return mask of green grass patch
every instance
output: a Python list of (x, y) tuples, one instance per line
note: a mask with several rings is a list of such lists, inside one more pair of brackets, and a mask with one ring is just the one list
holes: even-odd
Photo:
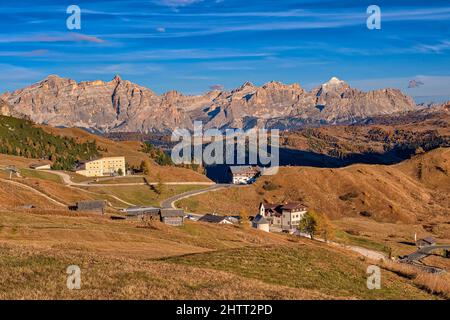
[(77, 174), (73, 172), (66, 171), (64, 172), (70, 176), (72, 181), (76, 183), (80, 183), (94, 180), (94, 178), (90, 177), (82, 176), (84, 175)]
[(389, 247), (382, 243), (377, 242), (367, 238), (357, 235), (353, 235), (343, 230), (337, 230), (333, 233), (336, 238), (336, 239), (347, 244), (360, 246), (369, 249), (380, 251), (385, 253), (389, 253), (390, 250)]
[(145, 182), (143, 177), (139, 177), (127, 176), (125, 177), (115, 177), (104, 179), (106, 178), (101, 178), (96, 182), (94, 183), (99, 184), (103, 184), (107, 185), (109, 184), (113, 184), (122, 183), (120, 184), (129, 183), (143, 183)]
[(100, 194), (109, 195), (113, 195), (123, 200), (136, 205), (159, 206), (161, 201), (178, 194), (193, 190), (199, 190), (207, 187), (208, 186), (190, 185), (164, 185), (160, 194), (156, 191), (156, 186), (139, 185), (123, 186), (111, 186), (105, 185), (105, 187), (81, 187), (84, 189)]
[(62, 180), (58, 175), (47, 172), (37, 170), (29, 169), (20, 169), (20, 172), (21, 176), (30, 178), (34, 178), (44, 180), (46, 180), (58, 183), (62, 183)]
[(197, 211), (199, 207), (199, 201), (192, 197), (190, 198), (186, 198), (176, 202), (175, 205), (178, 208), (182, 208), (188, 211), (197, 212)]
[(383, 284), (381, 290), (369, 290), (367, 286), (366, 263), (355, 258), (338, 252), (319, 247), (307, 246), (272, 246), (270, 247), (250, 247), (204, 253), (163, 259), (172, 263), (193, 266), (230, 272), (248, 278), (257, 279), (267, 283), (290, 287), (316, 290), (336, 297), (347, 298), (372, 299), (417, 299), (430, 298), (430, 296), (389, 272), (382, 271)]

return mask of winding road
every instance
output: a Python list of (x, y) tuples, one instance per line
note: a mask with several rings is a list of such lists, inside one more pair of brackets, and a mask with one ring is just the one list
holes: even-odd
[(422, 269), (427, 272), (432, 273), (441, 273), (446, 271), (440, 268), (423, 264), (420, 260), (427, 257), (427, 256), (431, 255), (432, 251), (439, 250), (450, 250), (450, 245), (431, 245), (433, 246), (428, 246), (420, 248), (415, 252), (408, 255), (399, 260), (400, 263), (406, 263), (417, 267)]
[(431, 246), (428, 246), (421, 248), (415, 252), (406, 256), (404, 259), (411, 262), (416, 262), (426, 257), (431, 254), (432, 251), (437, 250), (450, 250), (450, 245), (435, 245)]
[(231, 187), (235, 185), (225, 184), (214, 184), (207, 188), (199, 190), (194, 190), (179, 194), (162, 201), (160, 204), (162, 208), (176, 208), (175, 203), (180, 200), (183, 199), (208, 192), (215, 191)]
[[(117, 183), (109, 184), (91, 183), (90, 181), (84, 182), (76, 182), (72, 181), (70, 175), (66, 173), (61, 171), (47, 170), (41, 170), (46, 172), (60, 176), (65, 184), (70, 186), (93, 187), (121, 186), (127, 186), (150, 185), (158, 185), (158, 182), (151, 182), (129, 183)], [(217, 185), (213, 182), (197, 182), (164, 182), (163, 185), (199, 185), (213, 186)], [(115, 177), (115, 179), (119, 179), (129, 177), (127, 176), (123, 177)], [(107, 180), (106, 178), (102, 180)], [(110, 179), (112, 178), (107, 178)]]

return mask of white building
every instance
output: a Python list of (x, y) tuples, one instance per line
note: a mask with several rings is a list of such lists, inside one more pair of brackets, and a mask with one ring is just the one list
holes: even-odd
[(106, 157), (84, 162), (76, 169), (76, 173), (84, 176), (91, 177), (111, 176), (118, 175), (125, 175), (126, 173), (125, 157)]
[(260, 203), (259, 215), (260, 215), (269, 221), (271, 227), (278, 228), (288, 231), (295, 230), (299, 226), (300, 222), (303, 217), (307, 212), (307, 207), (300, 203), (274, 204)]
[(36, 164), (31, 164), (30, 167), (31, 169), (38, 170), (49, 170), (51, 169), (51, 165), (48, 163), (34, 163)]
[(266, 232), (270, 232), (270, 225), (269, 221), (262, 216), (263, 215), (258, 214), (252, 221), (252, 227)]
[(249, 184), (253, 182), (260, 173), (260, 171), (257, 167), (247, 166), (233, 166), (229, 168), (230, 175), (230, 179), (233, 184)]

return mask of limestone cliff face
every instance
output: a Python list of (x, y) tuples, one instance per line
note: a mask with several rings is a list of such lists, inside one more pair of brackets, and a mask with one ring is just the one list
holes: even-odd
[(176, 91), (171, 91), (159, 96), (149, 89), (122, 79), (118, 76), (109, 82), (97, 81), (76, 83), (76, 81), (52, 75), (38, 83), (20, 90), (2, 95), (2, 99), (13, 108), (2, 106), (1, 114), (12, 113), (27, 116), (37, 123), (44, 123), (54, 126), (84, 127), (105, 132), (114, 131), (137, 131), (141, 132), (162, 131), (170, 131), (176, 128), (192, 128), (193, 120), (202, 120), (208, 128), (245, 128), (267, 125), (277, 119), (289, 122), (293, 120), (309, 123), (344, 123), (376, 115), (381, 115), (413, 110), (417, 107), (413, 100), (395, 89), (391, 89), (363, 92), (352, 88), (344, 81), (334, 78), (319, 87), (307, 92), (297, 84), (287, 85), (277, 82), (271, 82), (259, 87), (248, 82), (231, 92), (216, 90), (197, 96), (186, 96)]
[(0, 99), (0, 115), (9, 116), (11, 115), (11, 106), (3, 100)]

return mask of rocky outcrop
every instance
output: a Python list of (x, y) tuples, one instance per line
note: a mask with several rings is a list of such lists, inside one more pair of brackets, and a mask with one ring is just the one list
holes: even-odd
[(0, 99), (0, 115), (9, 116), (11, 115), (11, 109), (12, 109), (10, 105), (3, 100)]
[[(104, 132), (123, 131), (135, 132), (170, 131), (178, 127), (191, 129), (194, 120), (202, 120), (208, 128), (247, 128), (257, 126), (279, 126), (281, 122), (288, 128), (291, 122), (304, 123), (348, 123), (371, 116), (389, 114), (413, 110), (416, 106), (413, 100), (395, 89), (389, 89), (364, 92), (351, 88), (346, 82), (335, 78), (308, 92), (297, 84), (288, 85), (277, 82), (271, 82), (259, 87), (247, 82), (240, 87), (232, 91), (213, 90), (203, 95), (193, 96), (186, 96), (176, 91), (171, 91), (159, 96), (149, 89), (122, 79), (118, 76), (108, 82), (99, 81), (79, 82), (52, 75), (40, 82), (12, 93), (7, 93), (0, 97), (13, 107), (14, 112), (28, 116), (35, 122), (48, 124), (54, 126), (83, 127)], [(8, 110), (3, 106), (2, 113)]]

